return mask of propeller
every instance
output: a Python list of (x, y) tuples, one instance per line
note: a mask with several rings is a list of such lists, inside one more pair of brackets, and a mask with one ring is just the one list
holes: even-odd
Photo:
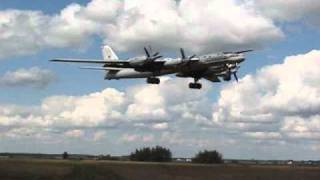
[(181, 60), (183, 64), (187, 64), (188, 65), (195, 56), (196, 58), (196, 55), (195, 54), (191, 56), (188, 57), (186, 56), (183, 48), (180, 48), (181, 58)]
[(236, 72), (233, 73), (235, 79), (236, 79), (237, 82), (239, 82), (238, 79)]
[(147, 56), (146, 61), (150, 61), (152, 62), (164, 56), (158, 55), (161, 53), (157, 52), (153, 54), (152, 53), (152, 49), (150, 45), (149, 47), (149, 51), (145, 46), (144, 49), (146, 56)]
[[(234, 68), (233, 65), (227, 64), (226, 63), (227, 70), (228, 68), (228, 73), (233, 75), (236, 81), (239, 82), (237, 74), (237, 72), (240, 67), (239, 65), (238, 67), (237, 63)], [(233, 68), (235, 69), (232, 69)]]

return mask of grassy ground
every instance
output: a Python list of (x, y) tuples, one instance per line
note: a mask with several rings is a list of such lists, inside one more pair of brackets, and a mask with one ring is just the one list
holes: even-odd
[(174, 164), (142, 163), (122, 162), (117, 162), (105, 161), (101, 162), (91, 161), (69, 161), (37, 160), (0, 160), (0, 180), (20, 180), (24, 179), (29, 180), (150, 180), (158, 180), (162, 179), (169, 180), (191, 180), (195, 179), (204, 180), (286, 180), (320, 180), (320, 168), (304, 167), (267, 166), (252, 166), (230, 165), (204, 165)]

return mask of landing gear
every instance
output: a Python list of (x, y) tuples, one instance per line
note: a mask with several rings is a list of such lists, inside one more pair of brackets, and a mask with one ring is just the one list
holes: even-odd
[(150, 84), (160, 84), (160, 79), (158, 78), (153, 77), (149, 77), (148, 79), (147, 77), (147, 83)]
[(198, 83), (189, 83), (189, 88), (194, 89), (201, 89), (202, 88), (202, 84)]
[(200, 80), (198, 79), (200, 78), (195, 78), (194, 81), (194, 83), (189, 83), (189, 88), (192, 89), (201, 89), (202, 88), (202, 84), (197, 82)]

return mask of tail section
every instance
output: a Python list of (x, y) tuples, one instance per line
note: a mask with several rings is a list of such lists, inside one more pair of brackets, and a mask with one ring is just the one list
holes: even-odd
[(107, 61), (107, 60), (110, 61), (114, 60), (115, 61), (120, 59), (118, 57), (112, 49), (112, 48), (106, 45), (107, 46), (103, 46), (102, 49), (102, 51), (103, 59)]

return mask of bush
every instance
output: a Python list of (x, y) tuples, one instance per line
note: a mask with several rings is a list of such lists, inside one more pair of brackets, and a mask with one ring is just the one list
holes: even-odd
[(158, 162), (168, 162), (172, 160), (172, 154), (170, 150), (159, 146), (156, 146), (156, 147), (149, 148), (151, 147), (147, 147), (140, 149), (136, 149), (135, 152), (131, 153), (129, 158), (133, 161), (139, 161)]
[(197, 163), (210, 164), (218, 164), (223, 163), (222, 154), (217, 151), (213, 150), (215, 151), (210, 151), (204, 150), (206, 151), (201, 151), (197, 154), (196, 155), (192, 160), (193, 163)]
[(62, 155), (63, 160), (64, 159), (68, 159), (69, 158), (69, 154), (66, 152), (65, 151)]

